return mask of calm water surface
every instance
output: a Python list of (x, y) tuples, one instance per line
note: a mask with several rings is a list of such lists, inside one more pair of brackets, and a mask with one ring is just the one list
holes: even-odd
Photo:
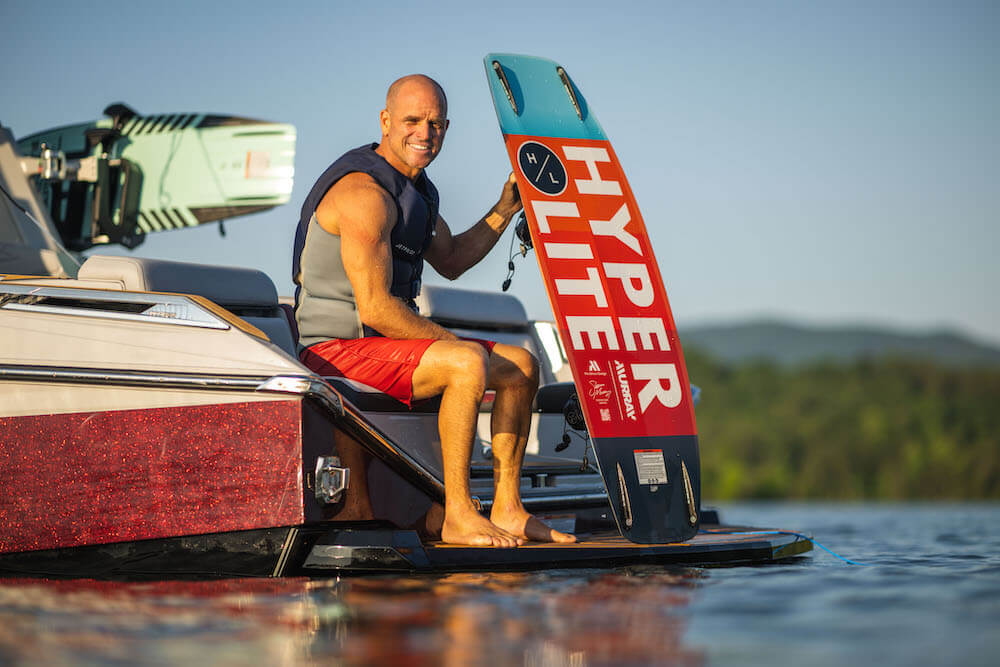
[(655, 567), (437, 576), (145, 583), (0, 580), (0, 664), (130, 665), (135, 664), (242, 664), (557, 665), (665, 664), (842, 665), (993, 665), (1000, 664), (1000, 505), (847, 505), (733, 504), (720, 507), (726, 522), (804, 530), (840, 554), (871, 565), (850, 567), (822, 550), (785, 565), (718, 569)]

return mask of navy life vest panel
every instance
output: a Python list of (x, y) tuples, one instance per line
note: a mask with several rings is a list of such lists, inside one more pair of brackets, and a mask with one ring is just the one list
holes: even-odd
[[(423, 171), (414, 182), (394, 168), (374, 150), (378, 144), (369, 144), (347, 152), (326, 169), (313, 186), (302, 207), (295, 237), (293, 256), (293, 280), (296, 285), (296, 310), (298, 310), (303, 289), (302, 257), (310, 222), (318, 205), (329, 189), (346, 174), (360, 171), (369, 175), (392, 196), (396, 203), (397, 217), (390, 238), (392, 250), (392, 277), (390, 293), (412, 305), (412, 300), (419, 294), (425, 253), (430, 245), (438, 216), (439, 204), (438, 191)], [(323, 259), (332, 263), (342, 264), (340, 255)], [(309, 286), (305, 286), (305, 291), (309, 292)]]

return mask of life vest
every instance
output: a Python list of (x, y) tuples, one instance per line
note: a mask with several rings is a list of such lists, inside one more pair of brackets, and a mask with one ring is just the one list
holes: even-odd
[[(295, 237), (293, 255), (293, 280), (296, 285), (296, 312), (300, 310), (300, 299), (323, 293), (323, 289), (302, 284), (305, 274), (302, 269), (302, 258), (310, 223), (320, 202), (330, 188), (345, 175), (355, 172), (362, 172), (369, 175), (393, 197), (397, 208), (397, 218), (390, 237), (392, 257), (392, 277), (390, 293), (404, 300), (412, 307), (414, 298), (419, 294), (425, 253), (430, 245), (438, 216), (439, 198), (436, 188), (423, 171), (414, 182), (393, 167), (375, 151), (377, 144), (369, 144), (347, 152), (326, 169), (313, 186), (302, 207)], [(326, 253), (321, 260), (332, 264), (342, 273), (342, 260), (339, 253)], [(346, 291), (353, 297), (348, 284)], [(339, 337), (332, 331), (330, 337)]]

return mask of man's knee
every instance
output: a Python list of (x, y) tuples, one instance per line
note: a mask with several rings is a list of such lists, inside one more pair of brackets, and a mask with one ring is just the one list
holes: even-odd
[(483, 347), (476, 343), (464, 341), (449, 342), (440, 357), (442, 365), (441, 371), (447, 375), (446, 381), (450, 384), (454, 383), (469, 384), (482, 384), (485, 389), (489, 363), (488, 354)]
[(539, 381), (539, 363), (536, 357), (526, 349), (516, 346), (498, 345), (494, 348), (491, 366), (493, 373), (492, 380), (499, 386), (521, 386), (531, 389), (537, 389)]
[(437, 341), (429, 347), (413, 375), (413, 388), (415, 398), (424, 398), (442, 393), (451, 387), (481, 393), (485, 391), (488, 369), (488, 358), (486, 352), (479, 344), (462, 341)]
[(474, 379), (485, 384), (488, 373), (489, 361), (489, 354), (482, 346), (474, 342), (462, 341), (456, 344), (454, 364), (457, 374)]

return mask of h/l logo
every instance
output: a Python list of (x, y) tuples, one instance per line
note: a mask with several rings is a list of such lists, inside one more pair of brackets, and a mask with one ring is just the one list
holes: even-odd
[(560, 195), (566, 189), (567, 179), (565, 167), (553, 151), (543, 144), (529, 140), (519, 147), (517, 157), (519, 166), (526, 180), (534, 187), (543, 193), (552, 196)]

